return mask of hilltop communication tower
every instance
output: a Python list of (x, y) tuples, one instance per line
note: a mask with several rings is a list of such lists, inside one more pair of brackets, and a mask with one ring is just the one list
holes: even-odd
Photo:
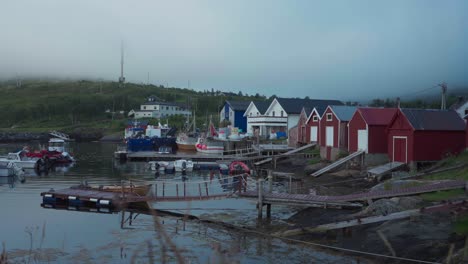
[(124, 54), (123, 41), (121, 44), (121, 73), (119, 79), (120, 86), (122, 86), (123, 87), (125, 82), (124, 71)]

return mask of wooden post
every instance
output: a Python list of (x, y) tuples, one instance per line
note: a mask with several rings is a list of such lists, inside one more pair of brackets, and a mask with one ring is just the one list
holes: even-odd
[(276, 156), (273, 156), (273, 168), (276, 169), (277, 169), (277, 161)]
[(202, 195), (201, 186), (200, 182), (198, 185), (199, 189), (199, 194), (201, 200)]
[(273, 180), (272, 171), (270, 170), (268, 170), (268, 185), (269, 183), (268, 193), (272, 193), (272, 189), (273, 185), (272, 187)]
[(207, 182), (205, 182), (205, 186), (207, 198), (209, 196), (208, 189)]
[(263, 203), (263, 179), (259, 179), (258, 182), (258, 204), (257, 202), (258, 210), (258, 219), (262, 219)]
[(271, 218), (271, 204), (267, 204), (266, 206), (267, 206), (266, 210), (268, 211), (266, 212), (267, 214), (267, 218)]

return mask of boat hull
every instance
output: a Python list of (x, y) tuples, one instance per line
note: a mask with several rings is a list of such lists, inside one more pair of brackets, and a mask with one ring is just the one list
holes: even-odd
[(224, 149), (222, 148), (217, 147), (215, 148), (205, 148), (207, 149), (196, 148), (197, 152), (208, 154), (222, 154), (224, 153)]
[(195, 144), (179, 143), (178, 141), (177, 144), (178, 150), (192, 151), (196, 151), (196, 149)]

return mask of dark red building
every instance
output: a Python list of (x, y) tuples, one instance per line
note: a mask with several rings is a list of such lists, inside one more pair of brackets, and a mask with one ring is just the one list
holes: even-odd
[(440, 160), (450, 154), (456, 154), (463, 150), (466, 144), (466, 131), (465, 123), (455, 111), (451, 110), (436, 110), (414, 109), (398, 109), (398, 110), (390, 123), (388, 129), (388, 153), (390, 161), (398, 161), (408, 163)]
[(348, 125), (349, 141), (348, 149), (350, 153), (355, 152), (359, 149), (364, 150), (369, 154), (387, 154), (388, 150), (387, 137), (387, 127), (392, 120), (393, 116), (397, 113), (397, 108), (358, 108)]
[(339, 154), (340, 150), (347, 150), (348, 146), (348, 128), (347, 126), (353, 115), (356, 110), (356, 107), (350, 106), (328, 106), (324, 112), (320, 120), (319, 127), (319, 143), (320, 147), (321, 157), (330, 160), (335, 160)]
[(309, 127), (307, 123), (308, 118), (311, 112), (311, 109), (309, 108), (304, 107), (301, 112), (299, 118), (298, 125), (297, 123), (298, 131), (298, 143), (304, 145), (302, 144), (307, 144), (310, 142), (310, 138), (309, 133), (310, 135)]

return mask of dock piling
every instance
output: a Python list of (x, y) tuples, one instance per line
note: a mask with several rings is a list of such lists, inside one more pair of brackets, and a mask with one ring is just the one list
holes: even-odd
[(258, 208), (258, 219), (262, 219), (263, 207), (263, 179), (259, 179), (258, 182), (258, 204), (257, 202)]

